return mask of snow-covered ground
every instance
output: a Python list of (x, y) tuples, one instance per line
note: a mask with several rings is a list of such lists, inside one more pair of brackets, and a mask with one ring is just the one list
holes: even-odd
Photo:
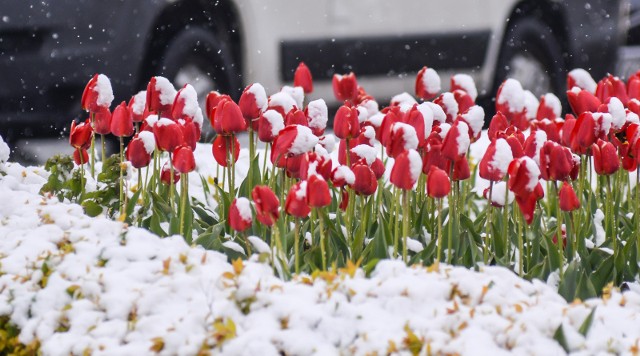
[[(399, 261), (381, 261), (368, 279), (361, 270), (347, 270), (310, 276), (298, 276), (294, 281), (284, 282), (275, 276), (269, 266), (255, 261), (231, 265), (222, 254), (187, 245), (181, 237), (159, 238), (147, 231), (103, 218), (90, 218), (84, 215), (81, 207), (38, 195), (47, 173), (41, 168), (3, 162), (0, 151), (0, 316), (7, 315), (21, 329), (20, 340), (25, 344), (39, 339), (44, 355), (84, 354), (87, 350), (96, 355), (141, 355), (156, 352), (165, 355), (193, 355), (204, 349), (213, 349), (213, 353), (258, 355), (357, 354), (387, 353), (456, 354), (494, 355), (511, 353), (549, 355), (566, 353), (553, 336), (561, 324), (568, 349), (577, 354), (637, 354), (640, 346), (640, 291), (633, 289), (622, 294), (615, 290), (604, 299), (568, 303), (551, 287), (539, 281), (527, 282), (501, 267), (490, 267), (478, 272), (464, 268), (441, 265), (439, 269), (406, 266)], [(593, 323), (584, 337), (579, 330), (595, 308)]]

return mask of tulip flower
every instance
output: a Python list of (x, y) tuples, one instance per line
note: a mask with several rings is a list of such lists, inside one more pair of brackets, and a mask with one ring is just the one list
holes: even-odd
[(559, 191), (559, 205), (561, 210), (566, 212), (570, 212), (579, 208), (580, 206), (580, 202), (571, 184), (564, 181)]
[(89, 157), (86, 149), (75, 149), (73, 153), (73, 159), (76, 165), (83, 165), (88, 163)]
[(178, 183), (180, 180), (180, 173), (174, 170), (173, 173), (173, 178), (171, 175), (171, 171), (172, 171), (167, 161), (162, 167), (160, 176), (161, 182), (167, 185), (172, 185)]
[(172, 104), (170, 116), (173, 120), (184, 119), (193, 120), (200, 108), (198, 101), (197, 93), (194, 87), (188, 83), (183, 88), (178, 91)]
[(229, 159), (228, 155), (231, 150), (231, 140), (234, 140), (233, 148), (233, 152), (231, 158), (235, 164), (238, 160), (240, 148), (240, 144), (238, 140), (235, 136), (227, 136), (217, 135), (212, 144), (212, 151), (214, 158), (219, 165), (226, 168), (229, 164)]
[(541, 199), (544, 195), (544, 192), (539, 182), (534, 187), (532, 191), (522, 194), (515, 193), (515, 199), (518, 206), (524, 217), (527, 224), (531, 224), (533, 221), (535, 209), (537, 201)]
[[(640, 98), (640, 76), (634, 75), (629, 78), (627, 82), (627, 93), (629, 100), (634, 99), (639, 100)], [(628, 100), (627, 105), (630, 104)]]
[(607, 102), (611, 97), (617, 97), (625, 106), (628, 100), (626, 84), (619, 78), (610, 74), (601, 80), (597, 85), (595, 94), (598, 99), (603, 103)]
[(409, 150), (414, 150), (418, 148), (419, 142), (415, 128), (409, 125), (401, 122), (395, 122), (391, 128), (390, 136), (385, 145), (387, 155), (394, 158), (403, 152)]
[(446, 197), (449, 193), (451, 188), (451, 183), (448, 174), (443, 170), (437, 167), (432, 166), (429, 171), (427, 175), (427, 193), (430, 197), (438, 199)]
[(247, 131), (247, 124), (238, 105), (231, 100), (221, 100), (216, 107), (214, 119), (214, 128), (219, 134), (226, 135), (236, 134), (237, 133)]
[(539, 181), (540, 173), (540, 169), (532, 158), (525, 156), (513, 160), (509, 166), (508, 171), (509, 176), (508, 185), (509, 189), (514, 192), (516, 196), (525, 196), (531, 193), (536, 187)]
[(475, 103), (478, 94), (476, 86), (474, 80), (470, 75), (466, 74), (456, 74), (451, 77), (450, 82), (450, 89), (453, 93), (457, 90), (461, 90), (467, 93)]
[(314, 135), (319, 136), (323, 135), (327, 125), (328, 119), (328, 109), (326, 104), (323, 99), (319, 99), (310, 102), (305, 109), (305, 113), (307, 117), (308, 126), (311, 128)]
[(486, 150), (484, 155), (479, 164), (479, 175), (483, 178), (492, 181), (499, 181), (503, 179), (507, 172), (509, 165), (513, 159), (513, 155), (510, 147), (506, 140), (499, 138), (498, 140), (492, 141)]
[(279, 217), (280, 204), (278, 199), (271, 189), (267, 186), (256, 186), (252, 191), (252, 198), (254, 202), (256, 210), (256, 218), (263, 224), (269, 226), (273, 225)]
[(353, 102), (357, 98), (358, 92), (358, 86), (355, 74), (353, 73), (344, 75), (334, 74), (332, 81), (334, 95), (338, 101), (343, 101), (341, 102), (349, 101)]
[(567, 91), (567, 98), (572, 109), (575, 115), (580, 115), (586, 112), (595, 112), (602, 102), (598, 99), (595, 95), (588, 91), (579, 89), (578, 87), (571, 88), (573, 89)]
[(274, 110), (267, 110), (261, 115), (259, 119), (258, 132), (258, 137), (260, 141), (267, 143), (272, 143), (281, 130), (285, 127), (284, 120), (282, 116), (278, 111)]
[(463, 121), (468, 124), (470, 130), (471, 142), (476, 142), (480, 138), (483, 126), (484, 126), (485, 113), (484, 110), (481, 106), (473, 105), (467, 110), (462, 114), (458, 116), (458, 119)]
[(231, 101), (232, 100), (230, 96), (225, 94), (224, 95), (216, 91), (212, 91), (207, 94), (206, 98), (205, 107), (205, 112), (210, 122), (212, 127), (214, 127), (215, 112), (218, 104), (222, 101), (226, 101), (227, 100)]
[(390, 176), (390, 182), (397, 187), (404, 190), (411, 190), (415, 185), (419, 177), (422, 170), (422, 160), (419, 154), (414, 149), (410, 149), (404, 151), (396, 157)]
[(157, 147), (163, 151), (173, 152), (177, 147), (183, 144), (184, 138), (182, 131), (178, 124), (171, 120), (166, 118), (161, 118), (154, 124), (153, 131)]
[(300, 168), (300, 178), (304, 180), (308, 179), (311, 175), (318, 174), (322, 176), (326, 180), (331, 179), (332, 167), (332, 159), (328, 156), (322, 156), (315, 152), (308, 152), (308, 153), (301, 155)]
[(146, 104), (146, 91), (139, 91), (136, 95), (132, 96), (128, 104), (128, 107), (132, 115), (133, 122), (137, 123), (141, 122), (148, 116), (148, 112)]
[(313, 93), (313, 81), (311, 73), (309, 69), (304, 62), (300, 62), (294, 73), (294, 86), (303, 88), (305, 94)]
[(175, 169), (180, 173), (185, 174), (190, 172), (195, 169), (195, 159), (192, 151), (190, 147), (186, 146), (180, 146), (174, 150), (172, 158)]
[(115, 108), (112, 115), (111, 124), (111, 131), (114, 136), (122, 138), (123, 137), (127, 137), (132, 135), (134, 131), (133, 122), (131, 114), (127, 106), (126, 102), (123, 102)]
[(347, 166), (342, 165), (333, 169), (331, 176), (331, 181), (335, 187), (342, 187), (346, 185), (352, 185), (355, 181), (355, 177), (352, 169)]
[(103, 108), (109, 109), (114, 97), (110, 80), (104, 74), (95, 74), (86, 86), (83, 92), (81, 103), (82, 108), (86, 111), (95, 113), (96, 112)]
[(528, 127), (528, 120), (526, 119), (525, 100), (525, 92), (520, 84), (521, 83), (514, 79), (507, 79), (500, 86), (496, 95), (496, 112), (500, 112), (504, 114), (507, 120), (510, 124), (515, 125), (518, 129), (523, 130)]
[(471, 96), (466, 93), (465, 91), (461, 90), (454, 90), (452, 92), (454, 99), (458, 105), (458, 114), (462, 114), (466, 113), (469, 109), (475, 105), (475, 103)]
[(146, 91), (147, 95), (146, 100), (147, 109), (158, 114), (164, 113), (168, 115), (171, 113), (171, 108), (177, 93), (170, 81), (166, 78), (161, 76), (156, 76), (151, 78)]
[(572, 88), (577, 87), (582, 90), (585, 90), (595, 95), (597, 85), (592, 77), (586, 70), (579, 68), (570, 71), (567, 76), (567, 89), (571, 90)]
[(303, 111), (297, 109), (297, 107), (295, 107), (289, 111), (286, 115), (285, 120), (285, 126), (293, 125), (297, 125), (308, 126), (308, 121), (306, 116)]
[(350, 185), (355, 192), (360, 195), (368, 196), (375, 193), (377, 189), (378, 185), (377, 178), (373, 170), (367, 164), (354, 164), (352, 168), (353, 176), (353, 181)]
[(441, 107), (442, 111), (446, 114), (446, 123), (451, 124), (460, 112), (458, 104), (454, 96), (451, 92), (446, 92), (436, 98), (433, 102), (434, 103)]
[(188, 119), (179, 119), (177, 122), (182, 132), (183, 136), (183, 145), (190, 147), (191, 151), (195, 151), (198, 140), (199, 141), (201, 134), (201, 130), (199, 125), (195, 122), (187, 118)]
[(155, 139), (152, 133), (144, 131), (136, 135), (128, 144), (126, 154), (127, 160), (130, 161), (132, 166), (136, 168), (140, 168), (148, 166), (151, 160), (151, 156), (155, 148)]
[(281, 158), (303, 154), (312, 150), (318, 142), (318, 139), (309, 128), (301, 125), (291, 125), (282, 129), (274, 141), (271, 154), (271, 161), (274, 163)]
[(424, 100), (428, 100), (432, 99), (437, 96), (441, 89), (441, 80), (439, 76), (436, 71), (432, 68), (427, 68), (425, 65), (418, 73), (416, 77), (415, 90), (416, 96)]
[(93, 128), (95, 134), (106, 135), (110, 134), (111, 132), (112, 114), (108, 108), (102, 107), (98, 107), (97, 111), (93, 112)]
[(311, 175), (307, 182), (307, 190), (306, 194), (307, 200), (307, 204), (312, 208), (317, 208), (327, 206), (331, 204), (331, 197), (328, 185), (326, 181), (321, 177), (317, 175)]
[(551, 93), (549, 93), (542, 96), (539, 103), (538, 109), (536, 113), (536, 120), (541, 120), (546, 119), (553, 120), (561, 115), (562, 107), (560, 100), (558, 97)]
[(499, 132), (505, 131), (509, 126), (506, 116), (500, 112), (497, 112), (493, 117), (489, 123), (488, 136), (490, 140), (494, 140)]
[(91, 143), (91, 139), (93, 135), (93, 131), (88, 118), (85, 122), (81, 122), (77, 124), (73, 120), (70, 131), (70, 137), (69, 139), (70, 145), (76, 149), (86, 149), (90, 147)]
[(358, 112), (356, 108), (345, 105), (342, 105), (338, 110), (335, 116), (334, 121), (334, 133), (336, 137), (343, 139), (350, 139), (354, 138), (358, 136), (360, 131), (360, 126), (358, 118)]
[(243, 116), (246, 121), (248, 126), (255, 130), (258, 128), (257, 121), (261, 114), (266, 111), (268, 104), (267, 96), (264, 87), (258, 83), (253, 83), (245, 88), (239, 100), (238, 105)]
[(620, 167), (620, 161), (615, 146), (610, 142), (606, 142), (602, 140), (599, 140), (591, 146), (594, 163), (594, 168), (597, 174), (602, 175), (610, 175), (616, 172)]
[(234, 199), (229, 209), (229, 223), (230, 227), (236, 231), (240, 232), (244, 231), (250, 227), (252, 223), (252, 216), (251, 203), (247, 198), (243, 197), (238, 198)]
[(458, 120), (450, 128), (443, 142), (442, 149), (442, 156), (451, 161), (456, 161), (466, 154), (470, 144), (469, 131), (469, 127), (464, 121)]
[(574, 156), (569, 149), (554, 142), (548, 140), (544, 145), (539, 154), (540, 167), (541, 171), (541, 178), (546, 180), (563, 181), (569, 179), (574, 167), (579, 164)]
[(290, 215), (300, 218), (304, 218), (308, 216), (310, 212), (310, 208), (307, 202), (307, 181), (300, 181), (292, 186), (289, 191), (285, 203), (285, 212)]

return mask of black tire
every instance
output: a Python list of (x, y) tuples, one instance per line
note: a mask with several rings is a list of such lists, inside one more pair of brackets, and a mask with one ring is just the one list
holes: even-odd
[[(237, 99), (241, 83), (236, 63), (228, 46), (223, 42), (218, 40), (212, 31), (202, 27), (193, 27), (182, 30), (170, 40), (163, 54), (158, 67), (158, 73), (168, 79), (178, 87), (182, 86), (187, 82), (195, 87), (198, 92), (199, 99), (205, 118), (203, 128), (203, 139), (207, 140), (211, 134), (211, 128), (206, 116), (204, 102), (206, 94), (211, 90), (215, 90), (228, 94)], [(181, 76), (184, 71), (191, 71), (193, 79), (181, 80)], [(202, 85), (197, 85), (200, 80)]]
[[(524, 89), (532, 91), (537, 97), (550, 91), (557, 95), (561, 98), (565, 96), (565, 86), (566, 66), (563, 59), (562, 48), (557, 36), (547, 24), (534, 18), (521, 18), (509, 25), (504, 38), (497, 64), (492, 95), (495, 95), (500, 84), (509, 77), (520, 80)], [(534, 75), (529, 70), (523, 75), (530, 77), (534, 81), (518, 79), (518, 73), (513, 74), (517, 69), (514, 64), (523, 59), (527, 61), (527, 65), (531, 65)], [(548, 80), (546, 87), (542, 81)], [(535, 68), (536, 64), (541, 68)]]

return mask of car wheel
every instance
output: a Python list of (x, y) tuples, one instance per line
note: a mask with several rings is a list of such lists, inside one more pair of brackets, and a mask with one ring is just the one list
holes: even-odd
[(510, 78), (519, 80), (525, 90), (530, 90), (537, 98), (546, 93), (552, 92), (562, 97), (565, 90), (565, 79), (566, 71), (561, 47), (553, 31), (545, 24), (537, 19), (525, 18), (516, 21), (508, 27), (501, 49), (496, 70), (493, 95), (495, 94), (499, 86), (505, 79)]
[(194, 27), (182, 31), (172, 38), (168, 44), (160, 62), (159, 72), (173, 83), (176, 87), (180, 88), (187, 84), (191, 84), (196, 90), (201, 108), (205, 117), (202, 130), (202, 141), (209, 142), (213, 136), (213, 130), (209, 122), (206, 118), (205, 107), (206, 95), (213, 90), (232, 95), (241, 85), (232, 54), (227, 45), (216, 38), (214, 33), (204, 28)]

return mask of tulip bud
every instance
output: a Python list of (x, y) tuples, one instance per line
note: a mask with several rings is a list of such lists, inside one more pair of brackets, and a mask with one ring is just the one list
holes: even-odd
[(157, 147), (161, 150), (171, 152), (177, 147), (183, 144), (184, 140), (183, 134), (181, 129), (178, 124), (171, 120), (166, 118), (162, 118), (156, 122), (154, 126), (153, 131), (155, 138)]
[(303, 88), (305, 94), (313, 93), (313, 81), (311, 73), (309, 69), (304, 62), (300, 62), (294, 74), (294, 86)]
[(281, 130), (285, 128), (283, 116), (278, 111), (274, 110), (267, 110), (261, 115), (259, 119), (258, 132), (258, 137), (260, 141), (268, 143), (273, 142)]
[(350, 139), (354, 138), (358, 136), (360, 131), (360, 126), (358, 117), (358, 113), (357, 108), (344, 105), (337, 110), (334, 120), (334, 133), (336, 137), (343, 139)]
[(353, 183), (350, 185), (354, 191), (358, 194), (367, 196), (375, 193), (377, 189), (378, 185), (377, 178), (374, 171), (368, 166), (364, 164), (355, 164), (352, 169), (353, 175)]
[(419, 154), (415, 150), (411, 149), (403, 152), (396, 157), (390, 176), (390, 182), (400, 189), (409, 190), (413, 189), (419, 177), (422, 170), (422, 160)]
[(197, 93), (194, 87), (190, 84), (186, 84), (183, 88), (178, 91), (173, 102), (170, 117), (174, 120), (182, 119), (186, 119), (193, 120), (197, 113), (200, 108), (199, 105)]
[(170, 81), (166, 78), (161, 76), (156, 76), (151, 78), (150, 82), (148, 84), (146, 92), (147, 94), (146, 103), (148, 110), (157, 113), (165, 113), (168, 117), (171, 112), (171, 108), (177, 93)]
[(195, 160), (193, 152), (190, 147), (186, 146), (180, 146), (174, 150), (172, 160), (173, 165), (177, 171), (183, 174), (189, 173), (195, 169)]
[[(171, 185), (171, 170), (169, 165), (167, 161), (163, 166), (161, 170), (161, 174), (160, 176), (161, 182), (167, 185)], [(173, 170), (173, 184), (175, 184), (179, 182), (180, 178), (180, 174), (177, 170)]]
[(616, 172), (620, 167), (620, 162), (615, 146), (610, 142), (606, 142), (602, 140), (598, 140), (597, 143), (592, 145), (591, 148), (593, 156), (594, 163), (594, 167), (597, 174), (602, 175), (610, 175)]
[(247, 198), (243, 197), (238, 198), (234, 199), (229, 209), (229, 223), (230, 227), (236, 231), (240, 232), (244, 231), (251, 226), (252, 222), (252, 218), (251, 203)]
[(88, 163), (88, 161), (89, 157), (86, 149), (79, 149), (81, 150), (76, 149), (73, 153), (73, 159), (76, 165), (83, 165)]
[(267, 100), (267, 96), (264, 87), (258, 83), (254, 83), (245, 88), (240, 98), (238, 105), (243, 116), (246, 121), (254, 130), (258, 127), (254, 123), (267, 108), (268, 101)]
[(427, 194), (432, 198), (442, 198), (446, 197), (449, 193), (451, 188), (451, 183), (449, 177), (445, 171), (434, 166), (432, 166), (428, 174), (427, 179)]
[(513, 155), (510, 147), (506, 140), (500, 138), (492, 142), (491, 142), (479, 164), (479, 175), (483, 178), (492, 181), (501, 181), (506, 174), (509, 165), (513, 159)]
[(429, 100), (437, 96), (441, 89), (441, 80), (439, 76), (435, 70), (431, 68), (427, 68), (425, 65), (418, 73), (416, 79), (415, 86), (415, 90), (416, 96), (425, 100)]
[(94, 112), (93, 122), (94, 134), (107, 135), (111, 133), (112, 114), (108, 108), (102, 107), (98, 107), (97, 111)]
[(217, 135), (212, 144), (212, 152), (215, 160), (220, 166), (227, 167), (229, 163), (228, 159), (228, 155), (231, 150), (232, 146), (232, 139), (233, 141), (233, 152), (230, 156), (234, 163), (238, 160), (240, 148), (240, 144), (238, 140), (235, 136), (229, 136)]
[(132, 115), (133, 122), (141, 122), (149, 115), (146, 105), (146, 91), (139, 91), (136, 95), (132, 96), (128, 104), (128, 107)]
[(112, 116), (111, 125), (111, 131), (115, 137), (126, 137), (131, 136), (134, 132), (133, 122), (131, 114), (127, 106), (126, 102), (123, 102), (115, 108)]
[(96, 112), (101, 108), (109, 109), (110, 106), (114, 98), (111, 84), (109, 78), (102, 74), (95, 74), (85, 87), (81, 100), (81, 106), (85, 111)]
[(93, 131), (91, 127), (89, 119), (84, 122), (77, 123), (73, 120), (72, 122), (69, 141), (71, 146), (77, 149), (88, 149), (91, 145), (91, 139), (93, 136)]
[(353, 101), (357, 98), (358, 92), (358, 86), (355, 74), (351, 73), (350, 74), (344, 75), (334, 74), (332, 82), (334, 95), (338, 101)]
[(568, 182), (564, 181), (561, 188), (559, 192), (559, 203), (561, 211), (569, 212), (578, 209), (580, 206), (580, 202), (572, 186)]
[(272, 226), (279, 217), (280, 204), (278, 199), (271, 189), (267, 186), (256, 186), (252, 191), (252, 198), (254, 202), (256, 210), (256, 218), (262, 223), (268, 226)]
[(307, 182), (307, 190), (306, 194), (307, 200), (307, 204), (311, 207), (322, 207), (327, 206), (331, 204), (331, 197), (328, 185), (326, 181), (321, 177), (317, 175), (311, 175)]
[(130, 161), (132, 166), (136, 168), (140, 168), (148, 166), (151, 160), (151, 155), (155, 149), (155, 139), (153, 134), (147, 131), (142, 131), (131, 140), (127, 147), (126, 154), (127, 160)]

